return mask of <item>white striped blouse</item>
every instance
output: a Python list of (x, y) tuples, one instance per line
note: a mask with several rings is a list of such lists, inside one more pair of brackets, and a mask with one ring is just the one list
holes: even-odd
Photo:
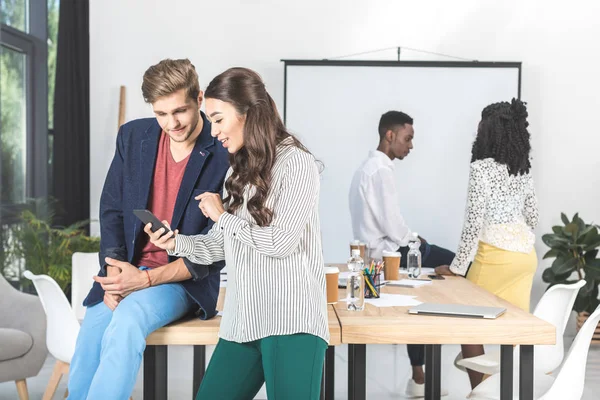
[[(289, 335), (297, 333), (308, 333), (329, 341), (324, 269), (319, 216), (318, 211), (320, 185), (318, 167), (313, 156), (293, 145), (289, 137), (278, 146), (272, 173), (271, 188), (265, 205), (273, 211), (273, 220), (269, 226), (262, 227), (257, 225), (245, 206), (240, 207), (233, 213), (225, 212), (206, 235), (187, 236), (179, 235), (175, 238), (175, 249), (171, 254), (186, 258), (195, 263), (208, 264), (225, 259), (228, 275), (227, 290), (219, 336), (225, 340), (244, 343), (275, 335)], [(244, 195), (244, 206), (255, 192), (255, 187), (248, 187)], [(227, 177), (232, 173), (230, 168)]]

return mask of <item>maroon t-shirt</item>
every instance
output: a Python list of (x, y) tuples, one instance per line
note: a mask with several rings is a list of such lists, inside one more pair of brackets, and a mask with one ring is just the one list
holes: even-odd
[[(161, 221), (166, 220), (171, 224), (175, 204), (183, 176), (190, 156), (176, 163), (170, 151), (170, 138), (163, 130), (159, 142), (157, 156), (152, 185), (150, 191), (148, 205), (148, 209)], [(137, 265), (153, 268), (162, 266), (168, 264), (168, 256), (165, 250), (159, 248), (150, 243), (148, 236), (144, 233), (144, 238), (145, 244), (140, 255)]]

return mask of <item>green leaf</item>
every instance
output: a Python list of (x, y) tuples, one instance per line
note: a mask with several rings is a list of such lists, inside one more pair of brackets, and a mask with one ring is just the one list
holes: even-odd
[(553, 225), (552, 230), (554, 233), (554, 234), (561, 235), (563, 234), (563, 227), (559, 226), (554, 226)]
[[(543, 281), (552, 284), (550, 285), (559, 284), (566, 284), (571, 283), (572, 280), (568, 279), (572, 276), (572, 272), (560, 275), (556, 275), (552, 269), (553, 268), (548, 268), (543, 271), (542, 277)], [(577, 281), (573, 281), (573, 283), (575, 282)]]
[(565, 252), (562, 252), (555, 248), (554, 248), (550, 250), (543, 256), (543, 259), (552, 258), (556, 257), (560, 255), (564, 255)]
[(561, 213), (561, 218), (562, 222), (566, 225), (568, 225), (570, 222), (567, 216), (563, 213)]
[(571, 223), (567, 225), (566, 225), (564, 229), (563, 230), (567, 236), (571, 237), (572, 236), (576, 237), (579, 230), (579, 228), (577, 224)]
[(578, 260), (575, 258), (565, 259), (561, 257), (556, 259), (553, 263), (551, 267), (555, 275), (561, 275), (573, 272), (578, 264)]
[(542, 276), (542, 280), (547, 283), (555, 283), (555, 275), (552, 270), (551, 268), (546, 268), (543, 272)]
[(580, 238), (585, 236), (586, 235), (594, 229), (595, 229), (595, 226), (592, 224), (588, 225), (587, 225), (585, 229), (583, 229), (580, 233), (579, 231), (579, 236)]
[(586, 275), (586, 278), (590, 278), (596, 280), (600, 279), (600, 260), (596, 259), (591, 261), (586, 264), (584, 268), (583, 268)]
[(593, 279), (588, 279), (587, 281), (586, 279), (586, 284), (581, 288), (579, 292), (580, 294), (585, 296), (589, 296), (597, 285)]
[(596, 249), (594, 250), (592, 250), (585, 253), (584, 258), (586, 262), (587, 263), (591, 262), (595, 260), (597, 255), (599, 251)]
[(583, 249), (585, 251), (590, 251), (597, 248), (598, 247), (600, 247), (600, 240), (598, 241), (585, 246)]
[(591, 314), (598, 306), (600, 302), (598, 299), (598, 286), (599, 285), (595, 284), (591, 292), (587, 293), (583, 291), (583, 287), (579, 292), (576, 299), (573, 309), (577, 312), (581, 312), (586, 311)]
[(546, 234), (542, 236), (542, 240), (547, 246), (552, 248), (561, 246), (566, 247), (571, 242), (567, 239), (554, 234)]
[(579, 292), (576, 298), (573, 308), (574, 311), (578, 312), (582, 312), (587, 310), (588, 306), (590, 303), (590, 296), (584, 295), (583, 295)]

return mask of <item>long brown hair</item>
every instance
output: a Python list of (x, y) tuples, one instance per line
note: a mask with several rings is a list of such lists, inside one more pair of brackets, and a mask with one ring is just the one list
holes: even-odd
[(228, 196), (222, 201), (228, 205), (228, 211), (233, 212), (244, 204), (244, 191), (248, 185), (254, 186), (256, 190), (255, 194), (248, 200), (247, 207), (249, 212), (259, 226), (267, 226), (272, 222), (273, 212), (265, 206), (266, 200), (271, 186), (272, 168), (275, 162), (277, 145), (287, 138), (293, 138), (292, 145), (296, 146), (303, 150), (309, 152), (294, 136), (289, 133), (283, 123), (273, 100), (266, 90), (265, 86), (260, 76), (254, 71), (244, 68), (231, 68), (220, 74), (211, 81), (205, 92), (205, 98), (217, 99), (230, 104), (235, 108), (238, 115), (246, 117), (243, 132), (244, 146), (234, 154), (230, 154), (230, 162), (233, 172), (224, 184)]

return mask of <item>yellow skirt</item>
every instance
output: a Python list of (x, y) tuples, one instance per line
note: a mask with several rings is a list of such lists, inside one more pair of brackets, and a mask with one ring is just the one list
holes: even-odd
[(533, 279), (537, 266), (537, 256), (534, 249), (528, 254), (504, 250), (480, 241), (478, 251), (466, 277), (470, 281), (503, 299), (529, 312), (530, 302), (530, 295)]

